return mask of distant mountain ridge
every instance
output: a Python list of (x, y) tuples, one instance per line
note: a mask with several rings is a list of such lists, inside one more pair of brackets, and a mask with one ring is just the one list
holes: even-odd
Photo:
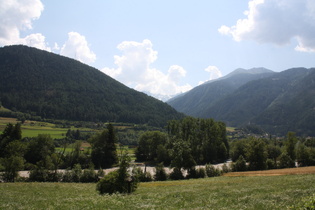
[(69, 58), (33, 48), (19, 45), (21, 46), (7, 46), (0, 49), (0, 102), (4, 107), (22, 112), (47, 118), (88, 121), (104, 121), (138, 123), (159, 126), (165, 125), (168, 120), (182, 118), (184, 115), (180, 113), (165, 103), (127, 87), (96, 69)]
[(223, 97), (227, 96), (241, 86), (245, 84), (250, 81), (258, 79), (267, 77), (275, 73), (269, 69), (260, 68), (260, 73), (254, 73), (259, 71), (256, 69), (244, 70), (246, 69), (238, 69), (223, 77), (212, 81), (208, 82), (196, 87), (188, 92), (167, 101), (167, 103), (174, 107), (177, 110), (191, 116), (200, 117), (204, 117), (204, 110), (213, 105), (219, 100)]
[(277, 134), (282, 135), (289, 131), (294, 131), (303, 135), (315, 135), (315, 69), (297, 68), (291, 69), (278, 73), (273, 72), (269, 70), (260, 68), (247, 71), (239, 68), (220, 80), (199, 86), (190, 91), (184, 95), (167, 102), (176, 109), (192, 116), (204, 118), (212, 118), (226, 122), (230, 126), (234, 126), (239, 127), (250, 124), (261, 126), (265, 131)]

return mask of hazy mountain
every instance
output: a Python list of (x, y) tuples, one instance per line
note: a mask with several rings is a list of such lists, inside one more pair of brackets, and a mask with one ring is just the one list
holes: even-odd
[(165, 103), (139, 92), (129, 88), (96, 69), (81, 63), (75, 60), (37, 49), (24, 46), (9, 46), (0, 48), (0, 102), (4, 107), (33, 115), (37, 115), (43, 118), (49, 118), (90, 121), (109, 121), (139, 123), (145, 123), (158, 126), (163, 125), (170, 119), (177, 119), (184, 116)]
[(248, 77), (248, 73), (242, 69), (238, 69), (220, 80), (209, 83), (204, 86), (197, 87), (186, 94), (169, 102), (176, 109), (190, 115), (205, 118), (211, 118), (224, 121), (227, 125), (239, 127), (250, 124), (254, 124), (260, 126), (266, 131), (283, 135), (289, 131), (294, 131), (300, 134), (307, 135), (315, 135), (315, 69), (296, 68), (277, 73), (269, 73), (255, 69), (255, 76), (260, 75), (261, 78)]
[(243, 69), (237, 69), (229, 74), (225, 76), (215, 80), (213, 80), (196, 87), (188, 92), (167, 101), (168, 105), (169, 104), (177, 110), (191, 116), (200, 117), (204, 117), (204, 111), (215, 104), (219, 100), (228, 95), (244, 84), (250, 81), (259, 79), (267, 77), (275, 73), (270, 70), (262, 68), (255, 68), (247, 70)]

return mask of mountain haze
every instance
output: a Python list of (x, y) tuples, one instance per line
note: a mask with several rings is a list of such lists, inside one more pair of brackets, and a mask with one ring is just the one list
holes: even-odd
[(229, 74), (223, 77), (203, 84), (194, 88), (186, 93), (174, 98), (166, 102), (177, 110), (191, 116), (200, 117), (204, 117), (205, 115), (204, 111), (215, 104), (219, 100), (228, 95), (244, 84), (250, 81), (259, 79), (267, 77), (275, 73), (270, 70), (262, 68), (256, 68), (248, 70), (242, 69), (237, 69)]
[(4, 107), (18, 111), (47, 118), (89, 121), (104, 121), (136, 123), (145, 123), (157, 126), (165, 125), (168, 120), (180, 118), (184, 116), (165, 103), (139, 92), (129, 88), (96, 69), (81, 63), (75, 60), (37, 49), (24, 46), (7, 46), (0, 49), (0, 102)]
[(289, 131), (294, 131), (303, 135), (315, 135), (315, 69), (297, 68), (293, 68), (279, 73), (263, 71), (254, 68), (255, 74), (250, 74), (242, 69), (238, 69), (225, 77), (220, 79), (195, 88), (187, 93), (168, 102), (171, 105), (178, 110), (190, 115), (203, 118), (212, 118), (223, 121), (230, 126), (241, 127), (249, 124), (261, 126), (265, 131), (277, 134), (282, 135)]

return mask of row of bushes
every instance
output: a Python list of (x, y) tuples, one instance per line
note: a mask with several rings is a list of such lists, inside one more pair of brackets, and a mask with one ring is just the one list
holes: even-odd
[(167, 174), (165, 170), (163, 165), (162, 164), (158, 164), (155, 168), (155, 173), (152, 177), (151, 173), (147, 172), (142, 172), (144, 171), (140, 168), (134, 168), (133, 171), (135, 178), (141, 182), (157, 181), (176, 180), (186, 179), (197, 178), (202, 178), (220, 176), (224, 173), (226, 173), (230, 171), (229, 167), (225, 164), (223, 165), (222, 169), (215, 168), (212, 164), (208, 164), (203, 168), (204, 167), (195, 168), (195, 167), (188, 170), (186, 176), (183, 172), (183, 171), (178, 168), (174, 168), (171, 173)]
[[(76, 164), (72, 169), (67, 169), (64, 171), (52, 170), (44, 169), (46, 168), (37, 167), (33, 169), (29, 172), (29, 178), (25, 178), (21, 177), (17, 180), (20, 181), (41, 182), (77, 182), (88, 183), (95, 182), (99, 181), (100, 177), (102, 177), (105, 175), (103, 170), (101, 169), (96, 172), (94, 168), (84, 169), (83, 171), (80, 164)], [(2, 175), (2, 179), (6, 182), (6, 177), (5, 179), (6, 174), (4, 172)]]

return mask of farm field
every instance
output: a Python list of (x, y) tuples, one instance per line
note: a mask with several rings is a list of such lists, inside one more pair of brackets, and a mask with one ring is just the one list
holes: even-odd
[(0, 183), (0, 209), (285, 209), (289, 207), (294, 207), (299, 204), (303, 198), (315, 194), (315, 187), (310, 183), (315, 183), (315, 174), (297, 174), (295, 175), (267, 176), (225, 176), (212, 178), (175, 181), (157, 182), (141, 183), (135, 193), (128, 195), (99, 195), (95, 189), (96, 184), (70, 183)]
[[(27, 137), (35, 137), (39, 135), (37, 134), (49, 134), (53, 139), (57, 139), (64, 138), (69, 128), (59, 128), (54, 124), (46, 122), (32, 121), (26, 120), (21, 126), (22, 134), (22, 138)], [(3, 131), (8, 123), (15, 124), (19, 122), (16, 118), (8, 118), (0, 117), (0, 134)], [(80, 131), (84, 131), (89, 132), (94, 131), (93, 129), (85, 128), (80, 128)], [(71, 129), (75, 130), (78, 128), (72, 128)]]
[[(65, 135), (68, 129), (66, 128), (56, 128), (54, 124), (50, 123), (33, 121), (25, 121), (25, 123), (21, 125), (22, 135), (22, 137), (35, 137), (39, 134), (48, 134), (53, 138), (63, 138)], [(6, 118), (0, 117), (0, 133), (2, 133), (2, 132), (8, 123), (15, 124), (19, 122), (14, 118)]]

